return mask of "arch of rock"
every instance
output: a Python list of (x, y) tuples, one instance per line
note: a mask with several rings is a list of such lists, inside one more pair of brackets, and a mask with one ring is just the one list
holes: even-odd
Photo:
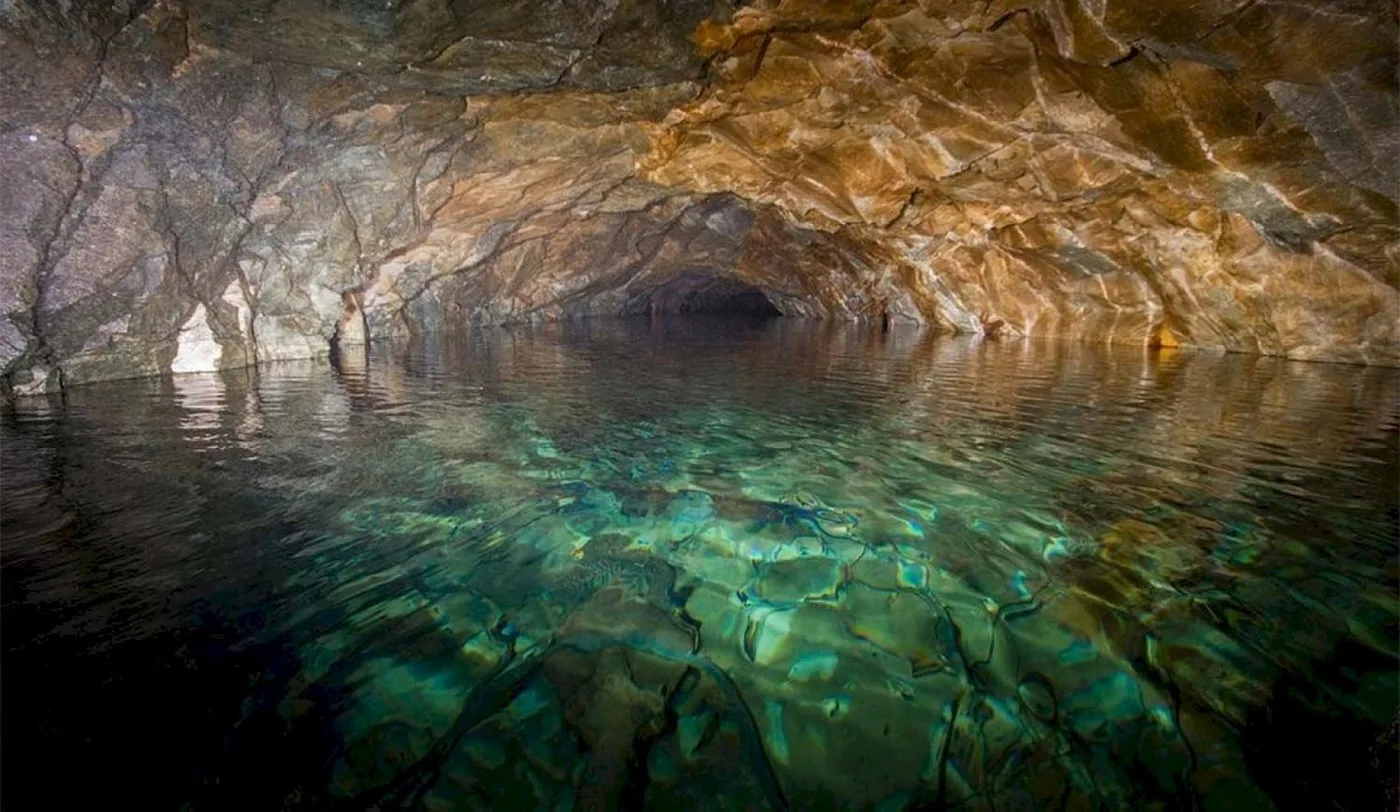
[(1316, 359), (1400, 364), (1400, 226), (1397, 222), (1397, 13), (1393, 0), (923, 0), (765, 0), (737, 7), (726, 0), (342, 0), (89, 0), (9, 0), (0, 4), (0, 355), (5, 387), (21, 394), (99, 378), (226, 367), (324, 353), (328, 344), (485, 323), (764, 302), (783, 315), (908, 320), (958, 332), (1205, 347)]

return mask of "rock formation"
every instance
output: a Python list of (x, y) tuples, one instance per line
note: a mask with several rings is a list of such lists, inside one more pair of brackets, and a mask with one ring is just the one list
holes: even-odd
[(330, 346), (478, 323), (712, 309), (768, 309), (789, 316), (907, 320), (957, 332), (1212, 348), (1316, 359), (1400, 364), (1400, 225), (1397, 221), (1397, 11), (1393, 0), (1167, 0), (1148, 4), (1109, 0), (764, 0), (738, 8), (727, 0), (257, 0), (0, 0), (0, 360), (5, 388), (21, 395), (109, 377), (214, 369), (324, 353)]

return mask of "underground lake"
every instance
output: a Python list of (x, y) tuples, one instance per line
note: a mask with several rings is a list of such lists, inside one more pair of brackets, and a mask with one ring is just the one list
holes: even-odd
[(27, 810), (711, 810), (1365, 812), (1400, 808), (1400, 15), (1386, 0), (0, 0), (0, 809)]
[(1400, 370), (1262, 358), (996, 342), (809, 321), (675, 318), (484, 330), (297, 364), (74, 387), (64, 401), (26, 400), (0, 423), (4, 456), (4, 792), (51, 794), (45, 763), (83, 764), (84, 785), (62, 790), (68, 799), (141, 798), (149, 808), (794, 808), (1380, 808), (1395, 761), (1395, 539)]

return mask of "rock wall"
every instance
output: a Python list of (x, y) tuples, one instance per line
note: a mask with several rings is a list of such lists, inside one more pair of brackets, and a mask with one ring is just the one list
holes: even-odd
[(1163, 0), (950, 0), (944, 3), (767, 1), (740, 8), (707, 0), (374, 0), (159, 0), (0, 0), (0, 364), (6, 389), (23, 394), (104, 378), (233, 367), (258, 360), (315, 356), (340, 343), (480, 323), (685, 309), (701, 298), (759, 292), (783, 315), (914, 320), (961, 332), (1205, 347), (1318, 359), (1400, 364), (1396, 5), (1385, 0)]

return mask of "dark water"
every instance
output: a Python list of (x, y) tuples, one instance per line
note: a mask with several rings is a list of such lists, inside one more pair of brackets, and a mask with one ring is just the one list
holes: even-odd
[(25, 402), (2, 417), (2, 807), (192, 809), (447, 808), (1300, 809), (1395, 809), (1397, 670), (1397, 370), (1049, 345), (984, 343), (802, 323), (617, 322), (474, 334), (320, 363), (74, 388), (64, 401)]

